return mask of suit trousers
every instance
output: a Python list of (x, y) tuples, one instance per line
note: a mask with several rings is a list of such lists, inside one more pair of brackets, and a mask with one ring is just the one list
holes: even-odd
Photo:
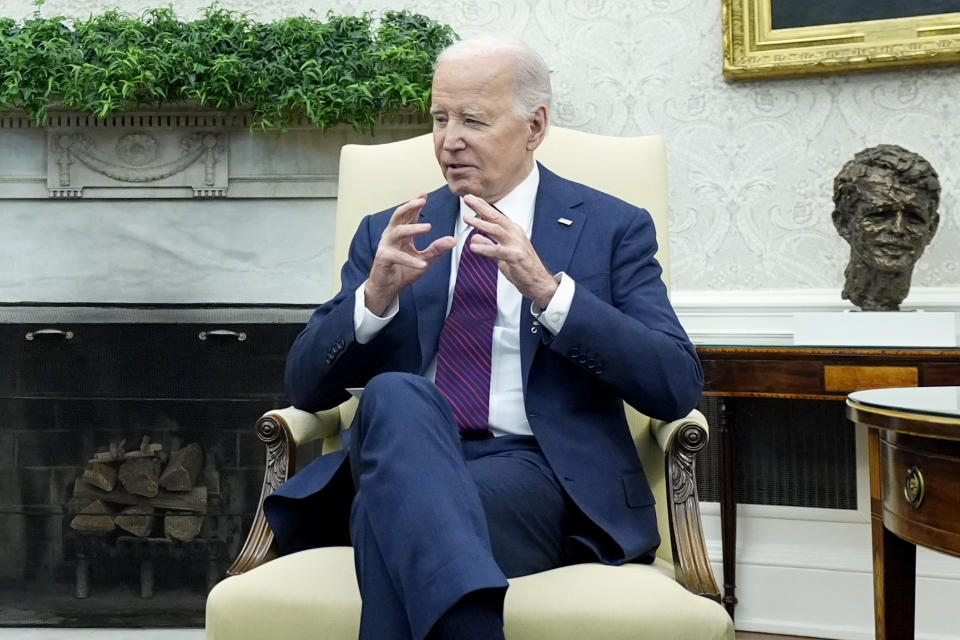
[(554, 475), (532, 436), (503, 436), (487, 440), (460, 440), (450, 404), (431, 381), (409, 373), (385, 373), (372, 378), (365, 388), (353, 423), (349, 459), (355, 494), (349, 523), (363, 605), (360, 629), (360, 640), (422, 640), (443, 613), (470, 591), (492, 589), (505, 593), (508, 578), (546, 570), (568, 563), (565, 545), (578, 511)]

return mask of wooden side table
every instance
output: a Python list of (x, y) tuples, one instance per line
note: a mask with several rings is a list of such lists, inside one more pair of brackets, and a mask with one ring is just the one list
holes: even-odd
[(845, 401), (849, 392), (884, 387), (918, 387), (960, 384), (960, 349), (896, 349), (769, 346), (724, 346), (698, 345), (697, 350), (703, 366), (705, 380), (703, 396), (720, 398), (720, 414), (716, 432), (718, 442), (720, 475), (719, 482), (723, 572), (723, 603), (732, 618), (736, 607), (736, 449), (734, 421), (738, 399), (752, 397)]
[(847, 415), (851, 420), (868, 428), (869, 438), (871, 510), (876, 638), (880, 640), (913, 639), (915, 626), (915, 596), (916, 544), (960, 557), (960, 387), (919, 388), (878, 389), (853, 393), (847, 402)]

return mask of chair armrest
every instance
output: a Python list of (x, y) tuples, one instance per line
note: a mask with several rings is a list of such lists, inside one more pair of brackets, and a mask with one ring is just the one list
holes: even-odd
[(266, 459), (264, 480), (254, 519), (239, 555), (227, 571), (227, 575), (241, 574), (262, 564), (276, 555), (274, 536), (266, 520), (263, 509), (263, 500), (291, 476), (296, 471), (296, 447), (319, 438), (327, 438), (337, 434), (341, 428), (339, 407), (316, 413), (310, 413), (291, 407), (282, 409), (269, 411), (259, 418), (255, 427), (257, 435), (266, 446)]
[(266, 419), (279, 420), (285, 424), (290, 433), (293, 443), (298, 446), (319, 439), (326, 439), (338, 434), (340, 430), (340, 412), (339, 407), (315, 413), (303, 411), (292, 406), (282, 409), (269, 411), (262, 416), (258, 422), (257, 432), (262, 441), (267, 442), (261, 434), (259, 426), (260, 422)]
[(666, 453), (673, 444), (675, 439), (684, 427), (689, 426), (699, 427), (702, 431), (703, 442), (701, 446), (694, 450), (698, 451), (704, 446), (709, 438), (709, 426), (705, 417), (699, 410), (694, 409), (684, 418), (668, 422), (650, 418), (650, 428), (662, 450)]
[(709, 428), (705, 418), (698, 410), (694, 410), (684, 418), (670, 422), (651, 420), (650, 428), (664, 452), (668, 497), (668, 507), (671, 541), (677, 581), (691, 592), (720, 602), (721, 595), (711, 568), (702, 529), (695, 473), (695, 456), (706, 445), (709, 438)]

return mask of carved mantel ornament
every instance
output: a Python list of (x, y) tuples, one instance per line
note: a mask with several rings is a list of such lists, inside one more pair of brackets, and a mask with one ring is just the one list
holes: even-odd
[(170, 116), (158, 114), (154, 116), (116, 117), (92, 123), (92, 118), (81, 116), (67, 118), (65, 123), (47, 125), (48, 150), (47, 181), (50, 198), (82, 198), (86, 189), (97, 189), (101, 198), (104, 191), (114, 192), (114, 197), (121, 197), (132, 188), (153, 188), (188, 192), (194, 197), (225, 197), (228, 186), (228, 149), (223, 126), (211, 126), (210, 119), (185, 115), (175, 118), (176, 124), (169, 122)]

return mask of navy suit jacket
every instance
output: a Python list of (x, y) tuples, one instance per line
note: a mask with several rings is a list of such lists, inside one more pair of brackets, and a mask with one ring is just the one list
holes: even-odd
[[(531, 241), (550, 272), (563, 271), (575, 280), (575, 294), (562, 330), (555, 336), (535, 325), (528, 298), (522, 304), (520, 324), (521, 361), (525, 406), (529, 424), (555, 474), (578, 507), (615, 542), (587, 541), (606, 562), (619, 562), (650, 554), (659, 543), (653, 497), (629, 434), (622, 402), (626, 401), (646, 415), (667, 420), (681, 418), (693, 408), (701, 392), (702, 374), (697, 355), (670, 305), (655, 254), (657, 247), (653, 221), (647, 212), (601, 192), (556, 176), (541, 165)], [(422, 374), (435, 356), (448, 301), (450, 253), (437, 261), (420, 279), (400, 294), (398, 315), (369, 344), (355, 342), (353, 316), (356, 289), (369, 273), (379, 239), (393, 212), (389, 210), (364, 218), (354, 238), (341, 276), (342, 291), (316, 310), (289, 353), (286, 372), (287, 391), (295, 406), (310, 412), (330, 408), (347, 399), (346, 387), (361, 387), (375, 375), (389, 370)], [(325, 455), (295, 475), (266, 501), (266, 513), (283, 553), (326, 542), (308, 529), (334, 523), (317, 524), (315, 501), (340, 473), (342, 486), (345, 455)], [(421, 250), (438, 237), (453, 234), (460, 201), (446, 186), (428, 195), (420, 220), (433, 224), (430, 232), (415, 241)]]

